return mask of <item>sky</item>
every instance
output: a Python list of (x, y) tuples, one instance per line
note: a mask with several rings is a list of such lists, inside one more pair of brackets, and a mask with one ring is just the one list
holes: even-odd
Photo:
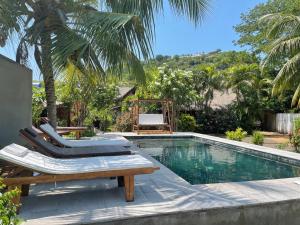
[[(238, 34), (235, 33), (233, 27), (241, 22), (240, 17), (241, 13), (245, 13), (260, 3), (266, 2), (266, 0), (210, 0), (210, 8), (205, 17), (201, 25), (196, 26), (185, 18), (174, 15), (166, 3), (164, 14), (156, 17), (156, 36), (154, 46), (153, 44), (154, 55), (162, 54), (163, 55), (171, 55), (191, 54), (203, 52), (208, 52), (220, 49), (224, 51), (229, 50), (243, 50), (238, 46), (234, 45), (233, 41), (238, 39)], [(14, 43), (10, 43), (4, 48), (0, 48), (0, 53), (12, 59), (15, 59), (15, 50)], [(41, 79), (40, 75), (35, 64), (31, 61), (30, 66), (34, 73), (34, 79)]]
[(196, 27), (189, 21), (187, 19), (174, 15), (168, 6), (166, 8), (164, 16), (159, 16), (156, 21), (156, 42), (154, 46), (154, 54), (171, 55), (190, 54), (202, 52), (209, 52), (217, 49), (226, 50), (242, 50), (239, 46), (234, 45), (233, 41), (238, 39), (238, 35), (234, 31), (233, 27), (241, 22), (240, 15), (247, 12), (258, 4), (266, 2), (266, 0), (213, 0), (210, 4), (210, 10), (206, 15), (202, 24)]

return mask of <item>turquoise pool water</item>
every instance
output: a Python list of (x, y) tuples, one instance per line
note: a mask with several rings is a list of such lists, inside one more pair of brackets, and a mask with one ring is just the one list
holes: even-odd
[(142, 150), (149, 154), (164, 165), (191, 184), (205, 184), (212, 183), (233, 182), (285, 178), (300, 176), (300, 168), (279, 162), (266, 159), (251, 155), (227, 148), (214, 145), (205, 144), (194, 138), (176, 138), (172, 139), (137, 139), (133, 140)]

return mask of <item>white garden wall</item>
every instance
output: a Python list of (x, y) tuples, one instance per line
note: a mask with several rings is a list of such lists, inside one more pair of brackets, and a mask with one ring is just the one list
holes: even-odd
[(276, 115), (276, 131), (280, 133), (287, 134), (292, 132), (293, 130), (293, 122), (295, 119), (300, 117), (300, 113), (279, 113), (277, 114)]

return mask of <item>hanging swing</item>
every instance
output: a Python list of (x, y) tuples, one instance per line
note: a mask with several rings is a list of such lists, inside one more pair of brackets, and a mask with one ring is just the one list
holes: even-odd
[[(173, 104), (172, 100), (166, 99), (162, 100), (150, 99), (138, 99), (132, 101), (133, 103), (132, 113), (133, 125), (133, 132), (148, 134), (173, 133)], [(161, 108), (160, 113), (144, 113), (144, 108), (141, 106), (145, 104), (161, 104)]]

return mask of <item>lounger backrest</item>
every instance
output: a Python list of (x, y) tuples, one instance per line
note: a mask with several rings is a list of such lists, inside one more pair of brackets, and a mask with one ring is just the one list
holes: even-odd
[(139, 124), (142, 125), (157, 125), (164, 124), (164, 121), (163, 114), (139, 114)]
[(9, 163), (27, 168), (36, 172), (39, 172), (47, 174), (76, 174), (93, 172), (110, 171), (132, 169), (145, 168), (149, 168), (154, 167), (153, 163), (145, 158), (139, 155), (110, 156), (96, 157), (85, 158), (71, 159), (58, 159), (46, 156), (41, 154), (37, 152), (32, 151), (22, 146), (15, 144), (11, 144), (0, 150), (0, 159), (9, 162)]
[(66, 147), (70, 147), (67, 140), (66, 140), (59, 135), (50, 124), (47, 123), (45, 124), (40, 125), (40, 129), (53, 139), (59, 144)]
[(25, 139), (31, 143), (28, 144), (33, 144), (37, 151), (43, 154), (52, 156), (57, 157), (61, 156), (58, 154), (59, 150), (57, 147), (50, 143), (46, 141), (41, 137), (37, 134), (36, 134), (34, 130), (30, 128), (25, 128), (24, 130), (20, 130), (20, 132)]

